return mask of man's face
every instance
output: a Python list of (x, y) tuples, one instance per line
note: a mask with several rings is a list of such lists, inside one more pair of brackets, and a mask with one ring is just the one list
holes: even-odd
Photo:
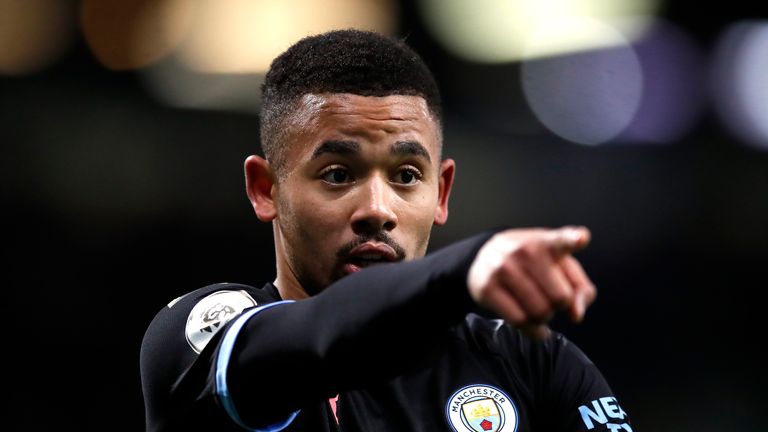
[(288, 127), (286, 155), (281, 177), (272, 188), (276, 211), (277, 260), (284, 260), (297, 282), (312, 296), (334, 281), (348, 274), (378, 263), (421, 257), (425, 254), (433, 223), (443, 224), (447, 217), (447, 202), (454, 171), (453, 160), (441, 161), (441, 141), (439, 127), (431, 115), (424, 99), (417, 96), (368, 97), (348, 94), (305, 95)]

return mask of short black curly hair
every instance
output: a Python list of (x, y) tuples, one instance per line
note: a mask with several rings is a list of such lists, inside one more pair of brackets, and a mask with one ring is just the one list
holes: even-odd
[(439, 90), (432, 74), (420, 56), (402, 41), (373, 32), (353, 29), (333, 31), (301, 39), (273, 61), (261, 89), (263, 94), (261, 112), (261, 145), (265, 155), (275, 170), (279, 172), (284, 162), (283, 143), (286, 129), (285, 121), (304, 95), (323, 93), (349, 93), (364, 96), (406, 95), (423, 97), (434, 118), (439, 124), (442, 116)]

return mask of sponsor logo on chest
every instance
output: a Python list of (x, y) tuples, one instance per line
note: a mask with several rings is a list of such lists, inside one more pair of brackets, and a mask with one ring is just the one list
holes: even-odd
[(446, 415), (448, 422), (456, 432), (516, 432), (518, 423), (518, 413), (515, 405), (508, 395), (497, 388), (486, 384), (473, 384), (457, 390), (448, 400), (446, 404)]

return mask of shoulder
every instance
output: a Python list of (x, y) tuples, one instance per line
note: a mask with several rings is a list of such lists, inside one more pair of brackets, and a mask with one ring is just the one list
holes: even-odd
[[(144, 381), (155, 381), (157, 373), (172, 381), (193, 363), (222, 328), (245, 310), (261, 304), (277, 301), (267, 289), (258, 289), (248, 285), (229, 283), (219, 283), (200, 288), (176, 298), (160, 309), (145, 331), (141, 346), (140, 361)], [(171, 383), (166, 383), (167, 388)]]
[(215, 333), (235, 317), (245, 310), (258, 305), (276, 301), (272, 294), (265, 289), (258, 289), (248, 285), (233, 283), (217, 283), (194, 290), (176, 298), (160, 309), (148, 327), (144, 337), (143, 345), (165, 344), (172, 340), (181, 339), (194, 353), (199, 353)]
[(249, 285), (225, 282), (209, 285), (184, 294), (170, 301), (160, 312), (169, 311), (190, 310), (196, 306), (202, 301), (211, 302), (211, 299), (216, 299), (220, 302), (236, 304), (242, 302), (249, 303), (249, 307), (258, 304), (269, 303), (277, 300), (270, 295), (264, 288), (259, 289)]
[(185, 401), (197, 400), (211, 391), (210, 371), (208, 367), (215, 355), (217, 342), (225, 327), (244, 311), (259, 305), (279, 300), (269, 287), (258, 289), (248, 285), (232, 283), (218, 283), (194, 290), (174, 299), (160, 309), (145, 331), (140, 351), (140, 371), (148, 423), (166, 421), (171, 411), (172, 400)]

